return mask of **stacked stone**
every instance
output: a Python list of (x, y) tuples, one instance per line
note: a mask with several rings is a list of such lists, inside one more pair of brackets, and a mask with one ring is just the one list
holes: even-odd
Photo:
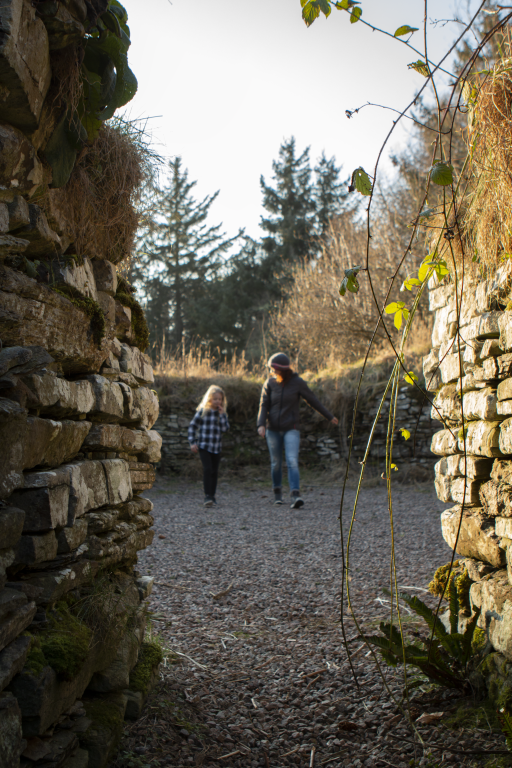
[[(140, 495), (154, 480), (154, 463), (160, 459), (160, 437), (152, 428), (159, 412), (150, 359), (138, 349), (141, 318), (139, 312), (132, 327), (130, 285), (120, 284), (114, 264), (130, 254), (105, 252), (101, 238), (92, 238), (79, 256), (64, 186), (79, 152), (56, 141), (58, 124), (67, 119), (51, 84), (51, 52), (79, 43), (94, 16), (92, 5), (81, 0), (37, 5), (26, 0), (1, 0), (0, 11), (0, 514), (0, 768), (103, 768), (120, 735), (124, 717), (137, 717), (153, 677), (160, 653), (144, 642), (145, 602), (153, 582), (136, 571), (137, 552), (152, 543), (152, 503)], [(108, 3), (96, 3), (98, 13)]]
[[(477, 282), (466, 281), (462, 297), (456, 296), (453, 284), (441, 285), (434, 283), (430, 291), (430, 306), (435, 312), (432, 352), (424, 359), (424, 370), (427, 387), (433, 396), (432, 418), (444, 421), (443, 427), (432, 439), (432, 452), (440, 457), (435, 466), (435, 485), (439, 499), (456, 504), (441, 514), (443, 536), (448, 544), (463, 556), (472, 582), (470, 594), (473, 605), (482, 609), (478, 624), (487, 630), (493, 647), (512, 661), (512, 497), (512, 312), (503, 309), (507, 304), (510, 287), (510, 264), (499, 269), (494, 278)], [(460, 329), (460, 343), (456, 330)]]
[[(105, 765), (120, 733), (124, 716), (138, 716), (145, 692), (130, 690), (130, 674), (136, 665), (145, 625), (145, 602), (153, 582), (135, 571), (137, 551), (148, 546), (153, 539), (151, 502), (139, 495), (154, 482), (154, 463), (160, 460), (161, 437), (152, 428), (159, 413), (149, 358), (129, 342), (122, 325), (107, 324), (107, 334), (98, 347), (88, 332), (89, 320), (68, 299), (22, 273), (0, 265), (1, 303), (0, 332), (4, 345), (0, 353), (0, 431), (2, 454), (0, 469), (0, 752), (2, 768), (86, 768), (99, 768)], [(101, 602), (115, 592), (116, 626), (123, 631), (91, 632), (87, 652), (69, 675), (44, 660), (38, 663), (37, 646), (66, 614), (68, 604), (86, 599), (99, 576), (106, 587), (95, 596)], [(67, 278), (82, 295), (97, 295), (104, 289), (115, 304), (116, 272), (111, 263), (84, 260), (86, 267), (67, 268)], [(110, 710), (107, 727), (96, 714)]]
[[(421, 391), (408, 385), (399, 390), (395, 431), (394, 456), (407, 464), (433, 465), (429, 446), (435, 427), (430, 414), (430, 408)], [(305, 466), (328, 467), (348, 455), (348, 444), (337, 429), (327, 426), (325, 420), (304, 405), (301, 415), (301, 436), (300, 459)], [(230, 431), (223, 437), (223, 460), (236, 468), (246, 464), (268, 464), (267, 444), (258, 437), (255, 425), (259, 398), (255, 396), (248, 409), (254, 413), (252, 418), (239, 421), (230, 416)], [(194, 414), (194, 410), (188, 409), (179, 413), (173, 412), (161, 415), (155, 425), (155, 429), (162, 438), (162, 459), (158, 469), (164, 473), (179, 473), (191, 462), (198, 459), (191, 454), (188, 439), (188, 425)], [(380, 395), (374, 395), (360, 409), (355, 433), (354, 448), (355, 454), (358, 458), (363, 456), (380, 400)], [(383, 407), (381, 420), (377, 424), (370, 455), (370, 462), (383, 468), (387, 428), (388, 400)], [(407, 428), (414, 437), (406, 442), (402, 436), (400, 429)]]
[[(397, 403), (393, 441), (393, 460), (401, 463), (431, 466), (432, 462), (429, 446), (435, 427), (432, 422), (430, 410), (421, 390), (411, 385), (405, 385), (398, 390)], [(356, 425), (353, 446), (355, 456), (360, 459), (364, 456), (371, 429), (380, 404), (381, 395), (377, 395), (361, 405)], [(369, 455), (369, 463), (384, 468), (386, 450), (390, 397), (383, 404), (380, 417), (375, 430)], [(412, 436), (405, 441), (401, 430), (406, 429)]]

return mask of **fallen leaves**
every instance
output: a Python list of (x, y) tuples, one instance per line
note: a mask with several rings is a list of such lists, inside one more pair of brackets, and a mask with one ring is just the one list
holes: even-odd
[(427, 725), (438, 721), (444, 716), (445, 712), (437, 712), (433, 713), (423, 713), (415, 722), (419, 725)]

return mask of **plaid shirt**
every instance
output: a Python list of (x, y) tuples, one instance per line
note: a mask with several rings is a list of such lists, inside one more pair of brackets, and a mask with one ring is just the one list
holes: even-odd
[[(226, 413), (219, 414), (218, 411), (204, 409), (201, 411), (197, 411), (189, 425), (188, 432), (188, 440), (191, 445), (197, 444), (199, 448), (204, 449), (212, 453), (217, 454), (221, 452), (221, 447), (222, 433), (229, 429), (229, 423)], [(199, 436), (197, 439), (197, 433), (199, 429)]]

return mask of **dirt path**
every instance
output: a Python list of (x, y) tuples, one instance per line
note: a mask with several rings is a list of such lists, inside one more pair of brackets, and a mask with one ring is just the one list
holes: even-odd
[[(162, 485), (152, 490), (156, 533), (154, 545), (140, 556), (140, 571), (156, 577), (151, 603), (154, 629), (179, 660), (164, 667), (161, 683), (151, 698), (144, 718), (129, 729), (118, 765), (129, 765), (129, 754), (133, 767), (237, 766), (275, 768), (279, 766), (410, 766), (415, 753), (404, 721), (386, 692), (373, 662), (358, 639), (353, 620), (346, 623), (360, 688), (354, 682), (341, 641), (339, 621), (340, 550), (338, 489), (314, 487), (305, 490), (306, 506), (300, 511), (273, 507), (270, 493), (259, 488), (243, 489), (220, 484), (217, 509), (204, 511), (200, 484), (168, 488)], [(450, 552), (440, 533), (439, 512), (444, 508), (428, 485), (398, 487), (394, 501), (395, 533), (399, 584), (411, 591), (425, 588), (435, 569), (449, 559)], [(389, 584), (390, 531), (385, 488), (363, 489), (353, 535), (351, 570), (351, 588), (356, 612), (366, 626), (387, 617), (383, 587)], [(460, 743), (475, 744), (468, 736), (429, 725), (419, 728), (425, 737), (444, 748), (433, 753), (438, 764), (471, 764), (449, 750)], [(420, 698), (417, 713), (443, 711), (453, 704), (453, 695), (439, 691)], [(401, 694), (400, 679), (386, 672), (391, 688)], [(416, 749), (416, 765), (429, 765)], [(477, 749), (486, 737), (479, 735)]]

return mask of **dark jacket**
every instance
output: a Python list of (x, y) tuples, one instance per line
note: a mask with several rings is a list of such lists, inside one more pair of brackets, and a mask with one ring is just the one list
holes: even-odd
[(259, 411), (257, 421), (257, 427), (265, 426), (274, 431), (285, 431), (293, 429), (299, 429), (299, 406), (301, 397), (326, 418), (330, 421), (335, 417), (321, 403), (302, 378), (301, 379), (296, 372), (287, 383), (279, 384), (275, 377), (271, 377), (264, 383), (261, 394)]

